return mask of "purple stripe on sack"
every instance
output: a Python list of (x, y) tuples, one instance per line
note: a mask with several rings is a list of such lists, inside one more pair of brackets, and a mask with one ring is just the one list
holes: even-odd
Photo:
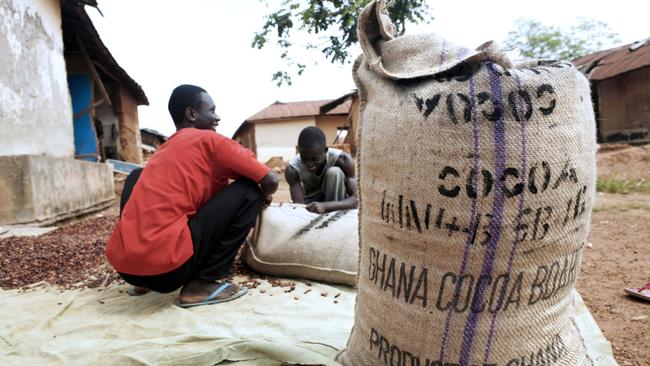
[[(526, 123), (524, 114), (525, 106), (522, 98), (518, 95), (519, 105), (518, 115), (520, 123), (521, 165), (521, 184), (525, 187), (526, 183), (526, 176), (527, 158)], [(512, 271), (512, 265), (520, 240), (520, 226), (524, 208), (525, 198), (525, 188), (521, 193), (518, 205), (518, 211), (516, 219), (516, 226), (515, 238), (513, 242), (507, 268), (508, 277)], [(483, 360), (483, 364), (488, 364), (488, 359), (491, 352), (494, 332), (496, 324), (496, 320), (499, 313), (497, 310), (492, 316), (486, 349)], [(507, 281), (499, 295), (498, 304), (502, 307), (502, 303), (505, 299), (505, 290), (507, 286)], [(513, 74), (516, 82), (518, 91), (523, 90), (520, 78)]]
[[(469, 78), (469, 89), (471, 113), (473, 132), (473, 155), (472, 168), (478, 172), (479, 148), (477, 110), (474, 76)], [(444, 356), (452, 318), (453, 310), (451, 307), (448, 311), (443, 337), (441, 341), (440, 356), (440, 363), (443, 364)], [(467, 266), (469, 256), (473, 242), (472, 235), (468, 234), (468, 237), (465, 243), (464, 253), (459, 273), (459, 277), (464, 274)], [(477, 197), (471, 198), (471, 206), (470, 227), (477, 225), (476, 221), (477, 217), (476, 211), (477, 201)], [(458, 282), (455, 287), (452, 303), (457, 303), (460, 293), (460, 285)], [(474, 192), (478, 191), (477, 186), (477, 175), (475, 175), (471, 182)]]
[(447, 41), (443, 39), (442, 45), (441, 48), (441, 52), (440, 57), (439, 64), (442, 65), (444, 61), (446, 56), (447, 46), (448, 46)]
[[(491, 92), (495, 109), (500, 108), (499, 118), (494, 123), (495, 163), (495, 176), (500, 178), (503, 174), (506, 155), (506, 149), (503, 98), (499, 73), (497, 71), (494, 64), (488, 62), (487, 67), (489, 76)], [(487, 244), (480, 276), (490, 276), (493, 270), (497, 250), (497, 246), (500, 239), (502, 217), (504, 202), (504, 194), (503, 190), (504, 182), (500, 179), (495, 179), (494, 200), (492, 210), (492, 216), (489, 228), (489, 232), (491, 236)], [(467, 321), (464, 332), (459, 363), (460, 366), (468, 366), (472, 347), (478, 323), (478, 313), (473, 311), (477, 304), (482, 304), (485, 284), (481, 283), (477, 289), (471, 304)]]
[(459, 52), (458, 57), (460, 59), (464, 58), (469, 52), (470, 54), (470, 50), (467, 48), (462, 47)]

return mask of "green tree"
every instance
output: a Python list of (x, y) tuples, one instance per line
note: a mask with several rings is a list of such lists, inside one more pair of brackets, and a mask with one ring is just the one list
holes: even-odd
[[(348, 47), (358, 42), (357, 31), (357, 17), (364, 6), (368, 4), (371, 0), (282, 0), (281, 4), (277, 10), (273, 11), (265, 17), (265, 22), (260, 31), (256, 33), (252, 42), (252, 47), (261, 49), (270, 42), (275, 42), (280, 48), (282, 52), (280, 57), (286, 61), (287, 67), (273, 74), (272, 80), (280, 86), (284, 83), (291, 85), (292, 76), (301, 75), (305, 69), (306, 65), (293, 59), (290, 55), (291, 47), (302, 47), (306, 49), (316, 49), (322, 52), (327, 59), (334, 63), (348, 64), (351, 59)], [(432, 20), (429, 14), (430, 9), (426, 4), (426, 0), (394, 0), (390, 9), (390, 17), (395, 24), (399, 34), (403, 34), (407, 23)], [(292, 42), (296, 32), (306, 32), (311, 40), (306, 44), (299, 45)]]
[(605, 22), (579, 17), (577, 23), (566, 29), (545, 25), (536, 20), (525, 18), (518, 18), (514, 24), (515, 31), (509, 32), (503, 44), (507, 48), (517, 48), (525, 58), (541, 58), (569, 60), (613, 46), (619, 41), (618, 34), (614, 33)]

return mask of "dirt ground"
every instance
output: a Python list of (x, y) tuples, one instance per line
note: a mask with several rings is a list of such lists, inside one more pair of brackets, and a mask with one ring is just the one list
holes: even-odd
[(650, 144), (636, 146), (632, 146), (624, 144), (613, 144), (609, 145), (602, 145), (599, 150), (598, 159), (598, 177), (603, 178), (626, 180), (650, 180)]
[[(616, 360), (622, 365), (650, 366), (650, 356), (644, 353), (650, 345), (650, 302), (643, 302), (626, 296), (623, 287), (638, 287), (650, 281), (650, 251), (648, 246), (650, 239), (650, 193), (613, 194), (598, 193), (593, 213), (589, 244), (584, 253), (581, 272), (577, 286), (594, 317), (612, 346)], [(64, 223), (60, 229), (37, 238), (18, 238), (0, 239), (0, 288), (18, 288), (32, 282), (47, 281), (68, 287), (79, 287), (84, 279), (86, 287), (96, 287), (120, 280), (101, 256), (105, 242), (117, 219), (118, 211), (117, 201), (110, 209)], [(600, 178), (636, 181), (650, 181), (650, 146), (619, 146), (602, 147), (598, 155), (598, 169)], [(23, 257), (29, 257), (29, 248), (35, 248), (32, 257), (44, 258), (43, 246), (72, 242), (89, 247), (79, 255), (89, 256), (86, 261), (82, 256), (74, 260), (80, 263), (91, 262), (98, 267), (78, 266), (79, 271), (67, 277), (58, 276), (59, 269), (67, 262), (45, 261), (15, 261), (15, 246), (22, 244), (26, 251)], [(274, 202), (288, 202), (290, 198), (287, 184), (283, 179), (278, 192), (274, 198)], [(30, 275), (29, 263), (42, 263), (41, 277)], [(116, 192), (119, 198), (124, 176), (116, 176)], [(14, 274), (9, 268), (15, 265), (22, 268), (22, 277)], [(247, 271), (239, 261), (236, 270)]]
[[(584, 250), (581, 273), (578, 279), (577, 287), (607, 339), (611, 342), (615, 358), (621, 365), (650, 366), (650, 357), (646, 352), (650, 346), (650, 302), (644, 302), (625, 295), (623, 287), (639, 287), (650, 281), (650, 194), (629, 194), (625, 195), (598, 193), (592, 216), (592, 224), (589, 239), (591, 246)], [(650, 145), (640, 146), (618, 145), (600, 149), (598, 156), (598, 178), (637, 181), (650, 181)]]
[(620, 365), (650, 365), (650, 358), (646, 352), (650, 346), (650, 302), (645, 302), (626, 296), (623, 287), (638, 287), (650, 281), (650, 253), (647, 248), (650, 237), (650, 195), (628, 195), (598, 194), (594, 211), (592, 215), (592, 224), (589, 239), (591, 246), (584, 250), (581, 273), (578, 279), (577, 287), (607, 339), (612, 343), (614, 355)]

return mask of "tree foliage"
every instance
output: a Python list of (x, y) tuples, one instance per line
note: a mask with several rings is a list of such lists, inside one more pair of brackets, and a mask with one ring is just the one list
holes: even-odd
[(503, 44), (507, 48), (514, 48), (519, 50), (525, 58), (540, 58), (569, 60), (610, 47), (619, 42), (618, 35), (612, 31), (605, 22), (578, 17), (577, 23), (566, 29), (545, 25), (535, 20), (526, 18), (520, 18), (515, 21), (515, 30), (510, 32)]
[[(287, 67), (283, 70), (277, 71), (272, 78), (279, 86), (285, 83), (291, 85), (292, 75), (301, 75), (306, 67), (305, 63), (295, 61), (290, 55), (291, 47), (302, 47), (308, 49), (318, 49), (330, 62), (344, 64), (350, 62), (351, 56), (349, 52), (349, 47), (358, 42), (357, 29), (357, 21), (358, 15), (364, 6), (368, 4), (371, 0), (283, 0), (279, 8), (266, 16), (261, 31), (256, 33), (252, 42), (252, 47), (260, 49), (273, 41), (282, 51), (281, 58), (286, 61)], [(394, 0), (390, 12), (391, 18), (395, 24), (399, 35), (404, 33), (407, 22), (430, 21), (429, 8), (426, 4), (426, 0)], [(310, 40), (307, 44), (297, 45), (292, 40), (297, 32), (307, 32)]]

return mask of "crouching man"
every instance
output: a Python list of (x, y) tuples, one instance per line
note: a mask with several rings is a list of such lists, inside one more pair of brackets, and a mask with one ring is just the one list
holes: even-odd
[(356, 208), (358, 203), (357, 194), (357, 186), (353, 161), (350, 155), (340, 150), (327, 147), (324, 132), (316, 127), (307, 127), (301, 131), (298, 141), (298, 150), (299, 154), (290, 160), (285, 171), (285, 177), (290, 187), (291, 200), (295, 203), (305, 203), (308, 211), (319, 213)]
[(246, 293), (245, 287), (225, 282), (237, 252), (254, 223), (263, 205), (270, 203), (278, 185), (277, 177), (267, 167), (256, 160), (254, 154), (234, 141), (215, 132), (220, 119), (215, 112), (215, 103), (203, 88), (190, 85), (182, 85), (174, 89), (170, 98), (168, 108), (177, 130), (155, 153), (145, 168), (134, 171), (127, 178), (122, 195), (120, 219), (107, 244), (106, 253), (108, 260), (125, 281), (135, 286), (128, 293), (135, 295), (151, 290), (165, 294), (182, 287), (177, 305), (185, 307), (218, 303), (234, 299)]

